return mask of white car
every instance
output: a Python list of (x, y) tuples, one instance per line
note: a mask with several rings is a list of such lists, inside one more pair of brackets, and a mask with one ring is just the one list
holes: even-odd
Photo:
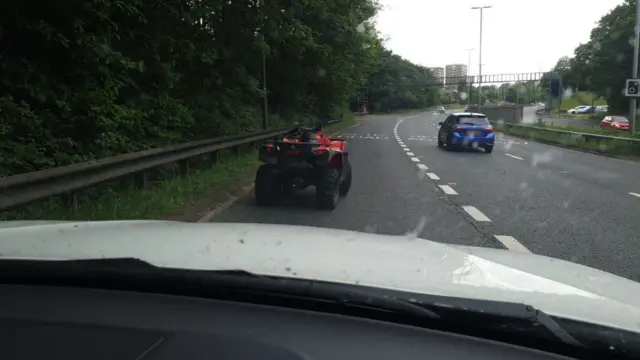
[(566, 111), (568, 112), (566, 113), (573, 114), (587, 113), (591, 106), (586, 105), (582, 105)]

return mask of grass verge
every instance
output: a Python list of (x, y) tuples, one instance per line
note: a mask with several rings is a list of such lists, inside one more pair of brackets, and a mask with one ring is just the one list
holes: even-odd
[[(565, 97), (562, 99), (561, 108), (562, 110), (566, 110), (574, 108), (581, 105), (589, 105), (593, 104), (593, 106), (607, 105), (605, 99), (600, 97), (595, 94), (591, 92), (586, 91), (584, 92), (578, 92), (573, 94), (569, 97)], [(558, 101), (554, 99), (554, 104), (553, 108), (557, 108)]]
[[(156, 181), (145, 189), (136, 189), (125, 179), (93, 188), (78, 194), (78, 206), (69, 206), (68, 202), (58, 197), (36, 202), (27, 206), (1, 213), (0, 220), (119, 220), (142, 219), (165, 219), (194, 221), (199, 214), (209, 208), (213, 203), (224, 201), (234, 194), (239, 194), (251, 182), (260, 163), (256, 150), (250, 150), (236, 157), (228, 153), (218, 153), (218, 160), (214, 166), (208, 161), (194, 162), (189, 174), (182, 177), (176, 176), (175, 171), (164, 169), (163, 174), (156, 176)], [(346, 115), (342, 122), (325, 127), (325, 131), (332, 134), (356, 123), (354, 116)]]
[[(628, 133), (626, 137), (618, 136), (622, 134), (594, 129), (578, 129), (555, 126), (530, 126), (526, 127), (512, 126), (508, 124), (496, 124), (495, 129), (500, 132), (520, 138), (534, 140), (548, 144), (600, 154), (618, 157), (637, 159), (640, 155), (640, 143), (634, 143), (626, 139), (631, 137)], [(585, 137), (578, 134), (574, 134), (559, 132), (553, 130), (559, 130), (570, 131), (578, 133), (586, 133), (622, 137), (619, 139), (604, 139)], [(635, 139), (640, 138), (636, 135)]]
[(606, 130), (590, 128), (580, 128), (563, 126), (551, 125), (546, 125), (536, 125), (536, 127), (550, 129), (583, 133), (592, 134), (612, 136), (616, 137), (629, 138), (640, 139), (640, 134), (633, 135), (629, 132), (625, 131), (610, 130)]

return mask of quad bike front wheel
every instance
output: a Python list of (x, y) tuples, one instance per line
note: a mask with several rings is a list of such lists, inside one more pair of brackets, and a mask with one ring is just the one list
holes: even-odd
[(267, 206), (272, 205), (278, 201), (282, 194), (282, 186), (279, 173), (276, 167), (268, 164), (262, 164), (258, 170), (256, 175), (254, 188), (256, 203), (262, 206)]
[(338, 169), (326, 167), (319, 171), (316, 187), (316, 205), (319, 209), (328, 210), (332, 210), (336, 208), (340, 192), (340, 173)]

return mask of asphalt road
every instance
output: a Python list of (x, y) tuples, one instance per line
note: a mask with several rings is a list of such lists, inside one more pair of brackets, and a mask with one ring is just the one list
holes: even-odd
[(429, 113), (412, 114), (368, 116), (359, 125), (341, 132), (341, 136), (350, 140), (352, 147), (350, 153), (354, 173), (352, 191), (331, 213), (314, 209), (313, 189), (299, 193), (293, 204), (266, 209), (255, 207), (252, 194), (239, 200), (226, 211), (215, 217), (213, 221), (270, 223), (317, 226), (396, 235), (410, 233), (426, 239), (447, 243), (499, 248), (545, 255), (587, 265), (640, 282), (640, 257), (638, 251), (640, 236), (640, 183), (633, 180), (637, 175), (640, 165), (523, 140), (500, 136), (492, 155), (481, 151), (448, 151), (437, 148), (435, 139), (438, 131), (437, 123), (446, 116)]

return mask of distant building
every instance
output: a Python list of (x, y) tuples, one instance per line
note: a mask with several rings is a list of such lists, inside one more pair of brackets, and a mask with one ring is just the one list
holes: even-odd
[(455, 89), (461, 83), (466, 79), (468, 68), (467, 70), (467, 65), (463, 64), (451, 64), (446, 66), (446, 72), (445, 87), (449, 89)]
[(429, 67), (428, 69), (433, 75), (436, 79), (436, 83), (443, 84), (444, 84), (445, 73), (445, 69), (442, 67)]

